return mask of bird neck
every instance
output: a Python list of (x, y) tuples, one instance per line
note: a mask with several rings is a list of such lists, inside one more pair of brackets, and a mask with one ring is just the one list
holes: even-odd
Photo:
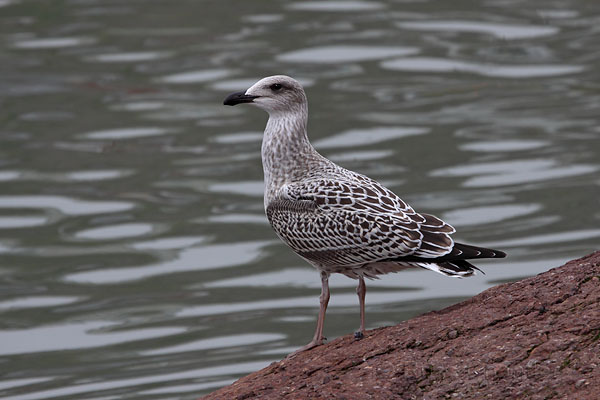
[(262, 159), (265, 182), (265, 205), (274, 197), (277, 190), (285, 184), (300, 178), (306, 173), (308, 168), (307, 161), (319, 156), (309, 141), (307, 134), (307, 107), (303, 106), (294, 112), (278, 113), (270, 113), (264, 134), (262, 146)]

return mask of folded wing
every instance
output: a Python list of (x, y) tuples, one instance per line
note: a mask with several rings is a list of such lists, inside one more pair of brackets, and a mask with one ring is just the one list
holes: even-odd
[(452, 252), (454, 243), (450, 235), (455, 232), (454, 228), (432, 215), (417, 213), (395, 194), (371, 179), (358, 175), (359, 179), (334, 181), (323, 179), (315, 179), (284, 187), (277, 199), (268, 204), (266, 212), (270, 222), (281, 239), (305, 259), (324, 267), (338, 267), (355, 266), (410, 256), (418, 258), (440, 258)]

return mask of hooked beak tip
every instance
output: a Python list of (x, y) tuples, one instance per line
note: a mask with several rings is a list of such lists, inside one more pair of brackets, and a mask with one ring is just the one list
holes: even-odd
[(237, 92), (229, 95), (224, 99), (223, 104), (225, 105), (234, 106), (238, 104), (245, 103), (251, 103), (256, 98), (260, 96), (256, 96), (246, 95), (245, 92)]

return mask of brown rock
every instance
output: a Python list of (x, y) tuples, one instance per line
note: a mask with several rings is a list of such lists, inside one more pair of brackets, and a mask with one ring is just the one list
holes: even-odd
[(600, 391), (600, 314), (600, 251), (534, 277), (492, 288), (468, 300), (442, 310), (428, 313), (395, 326), (366, 331), (364, 339), (357, 341), (350, 335), (335, 340), (327, 344), (266, 367), (208, 395), (204, 399), (324, 399), (440, 399), (449, 398), (472, 399), (539, 399), (598, 399)]

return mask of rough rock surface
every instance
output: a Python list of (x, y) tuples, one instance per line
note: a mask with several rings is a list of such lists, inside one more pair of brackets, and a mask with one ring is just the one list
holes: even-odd
[(468, 399), (600, 399), (600, 256), (600, 251), (534, 277), (494, 287), (468, 300), (442, 310), (425, 314), (394, 326), (367, 331), (362, 341), (347, 335), (330, 343), (273, 364), (209, 395), (203, 399), (441, 399), (449, 398)]

